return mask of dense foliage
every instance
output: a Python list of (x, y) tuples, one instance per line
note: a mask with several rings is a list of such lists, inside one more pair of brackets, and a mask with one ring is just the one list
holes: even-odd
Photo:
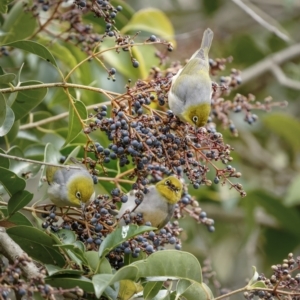
[[(288, 256), (283, 263), (272, 267), (272, 276), (259, 275), (254, 268), (252, 278), (242, 290), (246, 298), (258, 297), (268, 299), (279, 294), (298, 293), (298, 276), (292, 275), (300, 262), (290, 253), (298, 244), (300, 218), (297, 210), (286, 205), (298, 205), (298, 177), (284, 193), (275, 184), (274, 173), (282, 174), (276, 156), (285, 152), (292, 166), (299, 153), (299, 141), (295, 141), (300, 125), (296, 119), (281, 112), (288, 105), (271, 89), (265, 94), (243, 85), (243, 74), (236, 68), (231, 68), (233, 49), (212, 51), (210, 69), (213, 81), (212, 112), (206, 126), (198, 129), (179, 120), (168, 108), (168, 94), (172, 77), (185, 64), (170, 60), (169, 56), (176, 46), (173, 27), (168, 17), (159, 9), (147, 8), (135, 12), (129, 5), (120, 1), (51, 1), (41, 0), (29, 2), (17, 1), (1, 5), (0, 103), (0, 160), (1, 204), (0, 225), (7, 230), (0, 231), (0, 240), (8, 240), (0, 248), (0, 253), (9, 260), (0, 280), (0, 298), (7, 299), (13, 289), (19, 296), (40, 294), (45, 298), (53, 298), (56, 294), (71, 293), (75, 297), (113, 299), (127, 299), (142, 291), (144, 299), (212, 299), (214, 295), (224, 293), (213, 270), (217, 262), (216, 253), (234, 258), (231, 247), (241, 247), (240, 238), (230, 237), (237, 221), (243, 228), (240, 234), (245, 243), (253, 238), (257, 242), (264, 231), (267, 242), (264, 247), (269, 265)], [(131, 220), (135, 225), (119, 228), (115, 216), (128, 191), (134, 190), (138, 202), (143, 200), (149, 186), (169, 174), (176, 174), (184, 183), (184, 193), (176, 206), (173, 220), (158, 232), (150, 226), (140, 226), (140, 219)], [(70, 157), (77, 157), (88, 169), (94, 181), (97, 197), (85, 210), (70, 208), (54, 211), (47, 200), (45, 176), (45, 165), (66, 164)], [(208, 250), (211, 246), (211, 262), (205, 261), (202, 269), (195, 255), (202, 258), (207, 257), (209, 252), (199, 255), (197, 242), (199, 233)], [(272, 155), (263, 148), (272, 148), (274, 141), (271, 131), (285, 140), (285, 146), (274, 149)], [(254, 169), (256, 165), (267, 164), (269, 159), (274, 165), (264, 170), (269, 180), (260, 177), (264, 173)], [(279, 251), (269, 250), (279, 242), (277, 233), (284, 244)], [(265, 214), (256, 215), (261, 207), (274, 218), (272, 220)], [(17, 244), (28, 254), (11, 250)], [(250, 276), (251, 271), (248, 265), (241, 274)], [(212, 49), (221, 44), (216, 34)], [(42, 271), (36, 270), (32, 259), (40, 264)], [(260, 120), (260, 114), (277, 110)], [(289, 195), (284, 202), (276, 198), (285, 194)], [(214, 53), (220, 54), (221, 58), (215, 58)], [(257, 137), (253, 137), (254, 130), (258, 131)], [(172, 278), (179, 281), (172, 285)]]

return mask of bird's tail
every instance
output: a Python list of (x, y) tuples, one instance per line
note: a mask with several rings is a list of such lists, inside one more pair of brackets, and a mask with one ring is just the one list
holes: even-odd
[(192, 56), (195, 57), (199, 58), (203, 60), (208, 60), (208, 53), (210, 49), (212, 43), (213, 37), (213, 31), (209, 28), (208, 28), (204, 31), (203, 35), (200, 49)]

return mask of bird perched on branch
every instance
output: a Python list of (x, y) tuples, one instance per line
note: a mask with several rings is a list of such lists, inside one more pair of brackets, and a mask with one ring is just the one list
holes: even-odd
[(122, 204), (121, 208), (118, 214), (118, 218), (120, 219), (119, 224), (123, 226), (129, 224), (135, 218), (138, 222), (138, 219), (142, 219), (142, 224), (150, 222), (153, 227), (161, 228), (169, 221), (173, 214), (175, 207), (175, 205), (181, 198), (183, 186), (180, 180), (173, 176), (163, 179), (154, 185), (149, 186), (149, 190), (147, 194), (144, 195), (143, 199), (139, 205), (140, 200), (135, 197), (134, 192), (129, 192), (127, 202)]
[(200, 49), (196, 51), (184, 67), (178, 71), (178, 72), (172, 79), (171, 87), (168, 96), (169, 107), (175, 115), (193, 125), (197, 127), (204, 126), (207, 122), (211, 108), (212, 84), (209, 73), (209, 59), (208, 55), (213, 39), (213, 31), (208, 28), (204, 32)]
[(48, 194), (51, 201), (58, 207), (67, 206), (81, 207), (85, 205), (94, 200), (95, 195), (93, 179), (87, 169), (75, 159), (72, 156), (70, 159), (73, 164), (79, 167), (79, 169), (71, 169), (63, 168), (52, 166), (48, 166), (46, 170), (46, 175), (47, 181), (49, 185), (48, 190)]

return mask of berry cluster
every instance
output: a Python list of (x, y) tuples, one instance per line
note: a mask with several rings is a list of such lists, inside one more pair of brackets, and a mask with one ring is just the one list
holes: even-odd
[(41, 271), (38, 277), (28, 279), (25, 272), (21, 269), (28, 263), (32, 263), (32, 259), (25, 254), (17, 258), (10, 264), (5, 265), (1, 265), (0, 272), (0, 299), (7, 300), (14, 298), (20, 298), (25, 296), (27, 298), (33, 298), (36, 293), (38, 293), (45, 299), (56, 299), (52, 296), (67, 292), (71, 292), (75, 293), (79, 297), (83, 297), (84, 291), (78, 287), (71, 289), (66, 290), (60, 289), (61, 290), (56, 289), (45, 283), (44, 278), (47, 273), (43, 270)]
[(287, 258), (283, 260), (283, 263), (275, 265), (271, 267), (273, 271), (273, 275), (269, 278), (262, 274), (257, 278), (257, 281), (261, 281), (265, 284), (266, 288), (262, 289), (257, 288), (252, 291), (248, 291), (243, 294), (246, 299), (253, 299), (256, 295), (261, 299), (271, 300), (276, 299), (288, 298), (293, 299), (300, 299), (300, 275), (297, 271), (299, 270), (300, 264), (300, 257), (294, 258), (294, 254), (290, 253)]

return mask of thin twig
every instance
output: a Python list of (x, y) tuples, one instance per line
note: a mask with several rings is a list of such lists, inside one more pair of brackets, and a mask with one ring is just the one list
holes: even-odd
[[(276, 21), (269, 16), (251, 3), (247, 3), (247, 6), (243, 1), (239, 0), (231, 0), (249, 15), (262, 26), (266, 28), (268, 30), (272, 32), (276, 35), (283, 40), (287, 42), (290, 42), (290, 37), (281, 31), (275, 26), (269, 23), (276, 23)], [(278, 23), (277, 26), (281, 26)], [(268, 20), (269, 22), (265, 21)]]
[(269, 56), (248, 68), (243, 71), (241, 75), (242, 80), (242, 84), (244, 84), (255, 78), (259, 77), (260, 76), (267, 72), (272, 71), (274, 64), (280, 65), (285, 62), (291, 60), (300, 56), (300, 43), (293, 45), (283, 50)]
[[(27, 129), (39, 127), (48, 123), (54, 122), (58, 120), (62, 119), (69, 116), (69, 112), (65, 112), (58, 115), (52, 116), (50, 117), (39, 121), (26, 124), (19, 127), (19, 130), (25, 130)], [(92, 105), (85, 107), (88, 109), (93, 109), (98, 104), (94, 104)], [(109, 101), (106, 102), (101, 102), (101, 105), (108, 105), (112, 103)]]
[(38, 161), (33, 160), (20, 157), (10, 155), (2, 153), (0, 153), (0, 156), (3, 157), (10, 159), (12, 159), (18, 161), (25, 162), (42, 165), (57, 167), (61, 168), (70, 169), (74, 169), (78, 170), (82, 169), (78, 166), (70, 165), (61, 165), (44, 162)]

